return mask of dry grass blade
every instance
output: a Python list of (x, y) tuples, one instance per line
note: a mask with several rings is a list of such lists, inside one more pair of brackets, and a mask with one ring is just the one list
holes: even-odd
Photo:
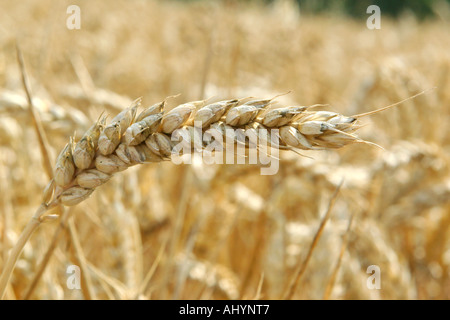
[(307, 254), (305, 260), (300, 264), (299, 264), (297, 269), (294, 273), (292, 280), (291, 280), (283, 298), (286, 300), (291, 300), (299, 284), (311, 258), (313, 252), (320, 238), (324, 228), (330, 216), (333, 207), (338, 195), (340, 189), (343, 183), (343, 180), (336, 189), (329, 202), (327, 210), (314, 237)]

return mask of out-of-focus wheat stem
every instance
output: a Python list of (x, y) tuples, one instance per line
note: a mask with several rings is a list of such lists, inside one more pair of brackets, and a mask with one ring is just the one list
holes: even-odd
[(150, 288), (150, 282), (163, 256), (169, 238), (167, 236), (160, 248), (155, 259), (145, 277), (135, 297), (137, 299), (141, 293), (145, 295), (149, 293), (148, 292)]
[(89, 300), (95, 300), (96, 296), (93, 287), (92, 281), (88, 271), (87, 262), (82, 249), (81, 244), (78, 237), (73, 219), (73, 217), (71, 217), (68, 222), (70, 235), (75, 251), (76, 258), (81, 270), (81, 274), (82, 280), (81, 285), (83, 292), (84, 296)]
[(330, 216), (331, 211), (337, 198), (338, 194), (343, 182), (341, 182), (335, 191), (332, 197), (329, 202), (327, 210), (316, 233), (309, 249), (306, 257), (303, 263), (299, 265), (289, 286), (284, 297), (284, 300), (291, 300), (298, 286), (307, 267), (308, 263), (317, 244), (320, 238), (326, 224)]
[[(25, 294), (23, 300), (29, 300), (34, 291), (39, 281), (47, 266), (50, 259), (53, 254), (56, 247), (58, 241), (65, 230), (66, 232), (68, 218), (70, 217), (73, 210), (69, 209), (70, 210), (63, 210), (58, 227), (55, 231), (50, 244), (42, 260), (39, 265), (30, 285), (27, 290)], [(62, 210), (63, 208), (61, 205), (60, 207)]]
[(262, 271), (260, 278), (255, 295), (253, 299), (256, 300), (262, 299), (261, 298), (261, 293), (264, 280), (264, 274)]
[[(186, 167), (184, 171), (183, 180), (181, 186), (181, 194), (176, 216), (174, 229), (170, 242), (168, 256), (168, 265), (171, 266), (173, 265), (173, 260), (175, 259), (176, 251), (180, 237), (181, 237), (182, 227), (185, 217), (186, 210), (188, 203), (190, 191), (188, 187), (192, 178), (192, 172), (190, 168)], [(169, 280), (171, 275), (171, 269), (170, 267), (165, 270), (163, 281), (163, 286), (168, 287)], [(168, 290), (165, 294), (169, 295)]]
[(31, 93), (31, 89), (28, 78), (26, 72), (22, 53), (17, 43), (16, 45), (17, 58), (21, 72), (21, 78), (27, 98), (30, 115), (35, 129), (41, 151), (41, 155), (43, 158), (43, 166), (46, 173), (49, 177), (53, 177), (53, 170), (52, 163), (50, 160), (50, 153), (48, 141), (44, 130), (42, 124), (36, 111), (33, 104)]
[[(50, 149), (46, 135), (41, 123), (40, 118), (34, 107), (31, 93), (31, 89), (26, 72), (23, 56), (18, 44), (16, 42), (16, 50), (17, 58), (21, 73), (21, 78), (28, 102), (28, 108), (36, 133), (39, 143), (44, 169), (49, 180), (53, 178), (53, 167), (50, 158)], [(44, 208), (49, 208), (45, 205), (43, 203), (30, 221), (25, 231), (26, 231), (29, 226), (29, 235), (24, 244), (18, 242), (16, 246), (23, 246), (37, 227), (39, 226), (41, 222), (40, 218), (45, 212)], [(30, 293), (34, 290), (33, 281)], [(46, 255), (46, 259), (50, 259), (50, 255)], [(37, 217), (41, 209), (43, 212)], [(39, 279), (40, 275), (38, 273), (37, 281)], [(12, 272), (12, 270), (7, 270), (7, 272)], [(17, 253), (20, 254), (21, 250), (19, 247), (20, 251)], [(43, 272), (45, 265), (45, 263), (42, 271)], [(27, 236), (23, 234), (21, 235)]]
[(348, 244), (349, 233), (350, 233), (352, 223), (353, 219), (353, 215), (352, 215), (349, 220), (347, 228), (345, 233), (342, 238), (342, 243), (339, 256), (335, 266), (328, 282), (325, 291), (323, 298), (323, 300), (328, 300), (330, 296), (341, 264), (343, 256)]
[(258, 261), (259, 256), (261, 253), (262, 249), (261, 249), (264, 245), (266, 225), (267, 221), (267, 216), (265, 211), (262, 211), (259, 216), (259, 217), (255, 231), (256, 235), (255, 236), (257, 245), (254, 246), (252, 251), (249, 255), (249, 263), (247, 267), (246, 272), (242, 281), (240, 289), (240, 297), (243, 298), (249, 286), (249, 284), (252, 278), (254, 268)]
[(5, 264), (0, 278), (0, 299), (3, 299), (7, 285), (11, 276), (12, 272), (19, 257), (25, 245), (33, 233), (38, 228), (42, 221), (41, 219), (43, 214), (49, 210), (49, 206), (42, 204), (37, 210), (25, 228), (22, 232), (17, 242), (10, 252), (8, 259)]

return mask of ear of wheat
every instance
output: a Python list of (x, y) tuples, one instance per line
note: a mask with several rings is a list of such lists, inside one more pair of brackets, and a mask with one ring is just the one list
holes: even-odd
[[(54, 180), (49, 185), (44, 194), (44, 199), (47, 204), (60, 203), (67, 206), (76, 205), (89, 197), (96, 188), (109, 180), (113, 174), (138, 164), (168, 160), (176, 145), (181, 142), (190, 146), (192, 150), (197, 148), (205, 149), (211, 141), (199, 141), (194, 135), (196, 128), (205, 131), (216, 130), (223, 137), (229, 137), (229, 130), (241, 129), (250, 132), (250, 136), (259, 137), (262, 129), (268, 130), (276, 127), (279, 131), (279, 146), (284, 149), (292, 149), (315, 150), (337, 148), (353, 143), (364, 142), (352, 133), (359, 128), (356, 118), (326, 111), (310, 111), (310, 107), (286, 107), (274, 109), (264, 113), (268, 106), (273, 103), (273, 99), (253, 100), (240, 104), (238, 99), (221, 101), (206, 105), (204, 101), (189, 102), (178, 106), (164, 114), (165, 100), (145, 109), (136, 118), (136, 112), (142, 100), (137, 99), (126, 109), (113, 118), (111, 122), (105, 126), (105, 118), (99, 119), (83, 136), (76, 144), (72, 138), (61, 152), (56, 161)], [(177, 129), (177, 140), (172, 135)], [(232, 141), (238, 143), (236, 134)]]

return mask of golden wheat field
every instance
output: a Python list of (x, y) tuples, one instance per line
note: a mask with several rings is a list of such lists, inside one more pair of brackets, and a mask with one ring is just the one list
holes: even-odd
[[(71, 1), (0, 0), (0, 268), (3, 299), (213, 299), (450, 299), (450, 8), (443, 6), (440, 17), (419, 22), (408, 13), (395, 20), (382, 15), (381, 30), (368, 30), (365, 21), (332, 14), (311, 15), (301, 12), (293, 1), (275, 1), (271, 3), (228, 1), (174, 1), (114, 0), (76, 1), (80, 9), (80, 29), (69, 29), (67, 23)], [(137, 112), (165, 99), (164, 113), (183, 103), (208, 99), (208, 103), (230, 99), (272, 99), (268, 110), (288, 106), (314, 106), (306, 112), (315, 116), (324, 110), (348, 116), (363, 114), (423, 93), (381, 112), (358, 118), (357, 137), (341, 148), (334, 148), (328, 137), (311, 136), (301, 143), (324, 146), (322, 150), (280, 150), (278, 172), (270, 175), (261, 175), (262, 164), (209, 164), (199, 161), (187, 165), (159, 160), (107, 172), (106, 182), (73, 206), (74, 193), (65, 193), (49, 206), (67, 177), (67, 163), (56, 158), (69, 142), (78, 143), (89, 128), (106, 116), (106, 125), (141, 96), (143, 101)], [(344, 124), (330, 134), (346, 141), (354, 134)], [(122, 156), (115, 150), (115, 161)], [(16, 251), (17, 261), (10, 262)]]

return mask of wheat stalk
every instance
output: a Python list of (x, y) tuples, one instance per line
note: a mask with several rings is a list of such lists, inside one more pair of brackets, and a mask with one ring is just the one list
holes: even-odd
[[(44, 213), (58, 205), (73, 206), (87, 199), (97, 187), (105, 183), (116, 173), (138, 164), (168, 160), (181, 143), (195, 151), (208, 149), (215, 140), (211, 138), (200, 142), (196, 133), (207, 133), (213, 131), (220, 134), (223, 144), (229, 143), (228, 138), (235, 144), (242, 143), (246, 146), (271, 141), (266, 132), (272, 128), (279, 131), (277, 144), (281, 149), (292, 150), (319, 150), (340, 148), (350, 144), (359, 142), (372, 144), (357, 137), (354, 132), (361, 127), (358, 123), (358, 118), (378, 111), (352, 116), (346, 116), (333, 112), (311, 110), (313, 106), (293, 106), (267, 110), (274, 102), (275, 98), (245, 101), (250, 98), (226, 100), (209, 104), (204, 100), (185, 103), (165, 113), (166, 99), (145, 109), (136, 116), (141, 99), (136, 99), (131, 105), (116, 116), (106, 126), (106, 117), (100, 117), (77, 143), (72, 137), (57, 158), (53, 177), (43, 192), (43, 202), (23, 232), (18, 242), (11, 252), (3, 270), (0, 280), (0, 297), (3, 297), (13, 269), (23, 247), (43, 220), (54, 218)], [(249, 141), (240, 139), (244, 129)], [(178, 138), (172, 141), (175, 132)]]

